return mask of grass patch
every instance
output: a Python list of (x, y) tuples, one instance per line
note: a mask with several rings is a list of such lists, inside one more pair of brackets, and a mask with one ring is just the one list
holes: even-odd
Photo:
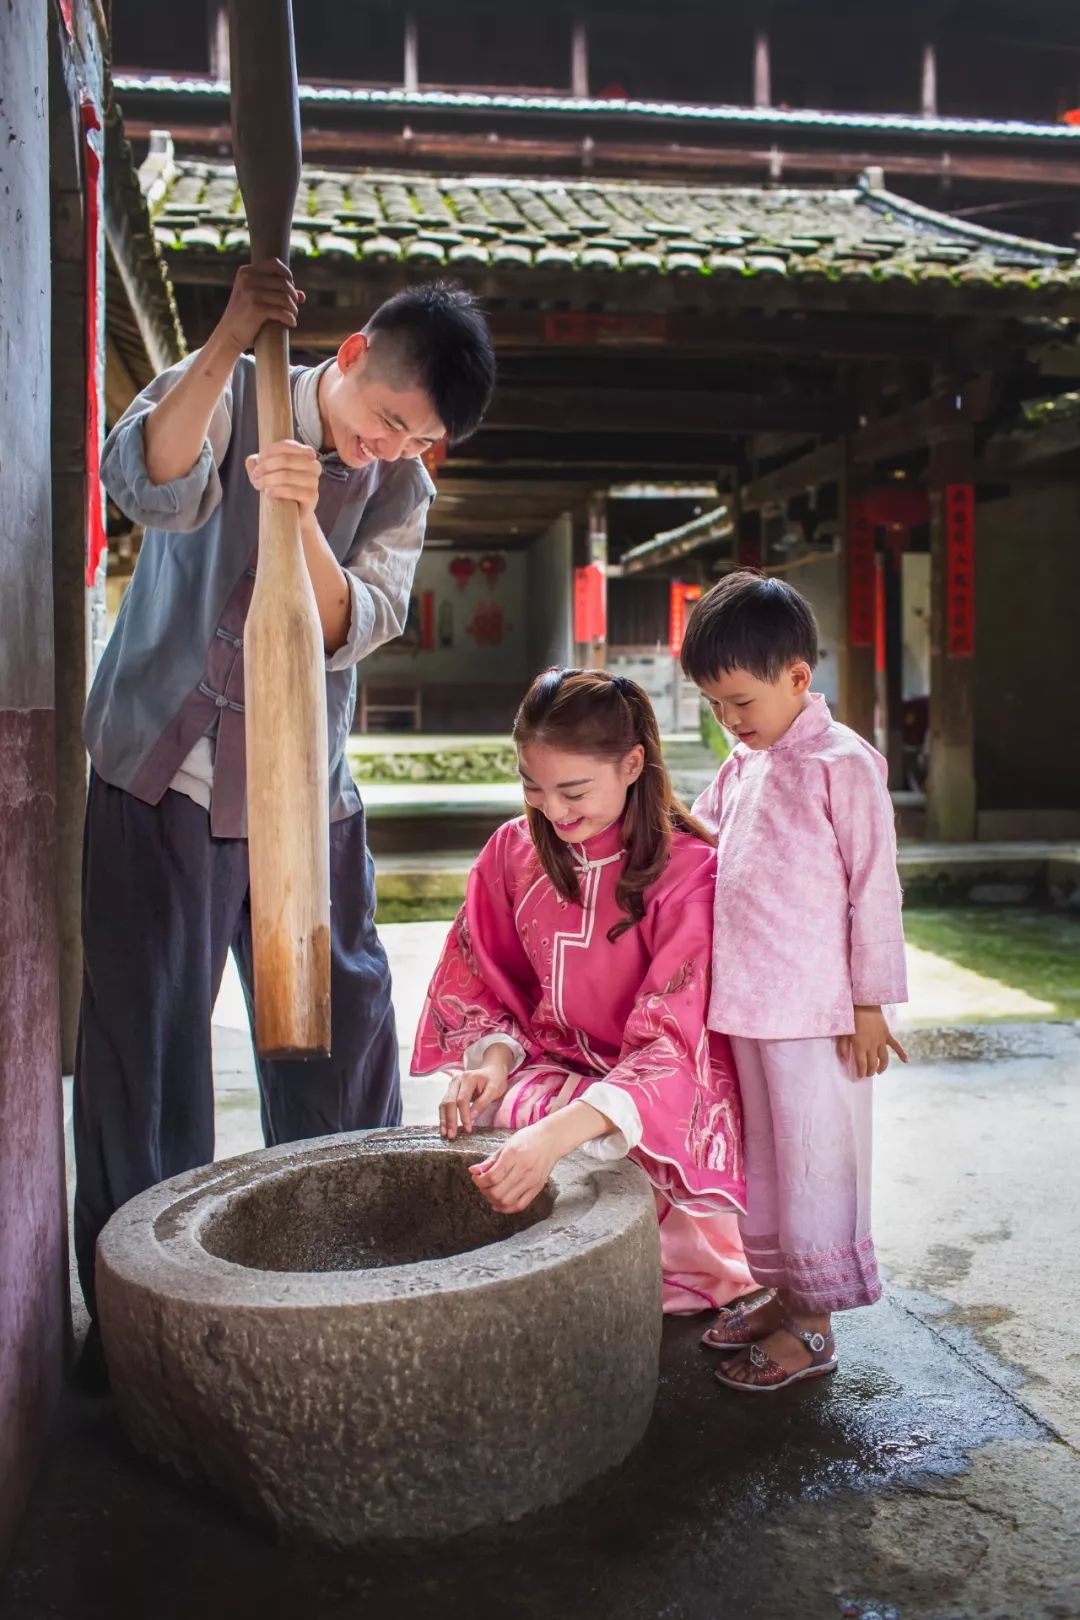
[(462, 902), (448, 899), (439, 899), (420, 896), (414, 899), (392, 898), (378, 901), (376, 918), (377, 926), (395, 923), (407, 923), (437, 921), (451, 922), (456, 917)]
[(1080, 1019), (1080, 915), (1070, 912), (1016, 908), (952, 907), (946, 909), (922, 908), (905, 912), (905, 934), (910, 944), (1052, 1005), (1053, 1011), (1043, 1016), (1067, 1020)]
[(518, 782), (517, 757), (512, 744), (501, 740), (488, 743), (475, 744), (466, 750), (410, 751), (406, 745), (391, 752), (367, 752), (350, 742), (347, 746), (347, 756), (353, 780), (359, 784), (497, 784)]

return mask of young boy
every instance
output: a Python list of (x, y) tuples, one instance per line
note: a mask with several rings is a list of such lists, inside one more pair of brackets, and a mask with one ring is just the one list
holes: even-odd
[(682, 652), (682, 665), (739, 743), (693, 811), (718, 836), (713, 988), (708, 1023), (731, 1037), (743, 1101), (748, 1211), (740, 1222), (748, 1265), (767, 1297), (723, 1316), (704, 1338), (708, 1347), (739, 1353), (716, 1377), (736, 1390), (768, 1391), (836, 1368), (830, 1312), (873, 1303), (881, 1294), (870, 1227), (871, 1077), (886, 1070), (890, 1049), (907, 1061), (882, 1008), (908, 999), (893, 814), (883, 758), (854, 732), (832, 720), (825, 699), (809, 690), (818, 652), (816, 625), (808, 603), (785, 582), (743, 571), (729, 575), (702, 598), (690, 620)]
[[(266, 1144), (400, 1122), (397, 1046), (386, 957), (374, 927), (373, 867), (366, 845), (364, 813), (343, 754), (355, 703), (356, 664), (402, 631), (433, 488), (419, 458), (440, 440), (464, 438), (480, 424), (494, 385), (493, 349), (486, 322), (468, 293), (443, 285), (415, 286), (390, 300), (321, 367), (292, 371), (295, 436), (258, 452), (254, 361), (244, 352), (268, 318), (294, 327), (302, 300), (285, 265), (268, 261), (240, 269), (223, 317), (203, 348), (148, 387), (115, 426), (105, 446), (101, 476), (115, 503), (145, 531), (135, 573), (89, 695), (84, 730), (92, 765), (85, 834), (83, 907), (84, 985), (75, 1075), (76, 1245), (81, 1283), (93, 1318), (94, 1243), (111, 1212), (150, 1184), (211, 1160), (214, 1148), (210, 1018), (229, 949), (234, 951), (250, 1006), (252, 971), (246, 835), (242, 633), (255, 573), (260, 491), (294, 500), (325, 642), (330, 784), (332, 1056), (325, 1061), (257, 1063)], [(86, 1352), (88, 1383), (100, 1369), (100, 1347), (93, 1337)]]

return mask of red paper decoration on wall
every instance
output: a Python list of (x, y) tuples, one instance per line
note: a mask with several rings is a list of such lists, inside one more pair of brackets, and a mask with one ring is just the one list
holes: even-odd
[(478, 566), (481, 573), (484, 577), (490, 590), (494, 591), (500, 576), (505, 572), (507, 564), (505, 557), (499, 554), (487, 553), (479, 559)]
[(470, 557), (462, 556), (453, 558), (449, 564), (449, 572), (461, 591), (464, 591), (476, 570), (476, 562)]
[(467, 628), (478, 646), (497, 646), (502, 644), (504, 637), (504, 621), (502, 608), (496, 603), (481, 600), (476, 606), (472, 622)]

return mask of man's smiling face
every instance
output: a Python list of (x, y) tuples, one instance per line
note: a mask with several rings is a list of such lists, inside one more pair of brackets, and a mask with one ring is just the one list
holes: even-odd
[(394, 338), (376, 333), (371, 340), (357, 332), (342, 345), (335, 363), (327, 367), (320, 380), (318, 404), (323, 427), (324, 449), (334, 449), (344, 464), (357, 469), (378, 460), (417, 459), (445, 438), (445, 429), (428, 394), (414, 383), (389, 350), (396, 345)]

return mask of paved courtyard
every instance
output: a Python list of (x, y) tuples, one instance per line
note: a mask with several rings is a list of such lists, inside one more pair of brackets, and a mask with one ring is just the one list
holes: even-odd
[[(479, 1608), (516, 1620), (824, 1620), (1075, 1620), (1080, 1614), (1080, 1360), (1075, 1331), (1080, 1143), (1080, 1025), (1047, 1019), (1048, 998), (925, 950), (912, 949), (911, 1066), (877, 1082), (875, 1228), (888, 1285), (881, 1305), (846, 1317), (839, 1328), (840, 1374), (763, 1401), (732, 1396), (712, 1384), (697, 1319), (666, 1324), (657, 1410), (646, 1440), (625, 1467), (562, 1508), (454, 1545), (340, 1555), (272, 1543), (200, 1488), (176, 1482), (131, 1454), (109, 1405), (68, 1395), (55, 1444), (0, 1591), (1, 1620), (232, 1620), (236, 1618), (473, 1620)], [(220, 1156), (258, 1146), (258, 1121), (243, 1003), (231, 970), (214, 1015)], [(404, 1060), (446, 924), (387, 927)], [(406, 1081), (406, 1121), (432, 1120), (439, 1082)], [(465, 1371), (462, 1400), (484, 1399), (484, 1369)]]

